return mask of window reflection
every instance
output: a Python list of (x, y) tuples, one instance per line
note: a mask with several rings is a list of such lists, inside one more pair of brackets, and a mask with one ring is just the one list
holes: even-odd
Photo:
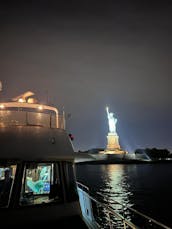
[(33, 194), (42, 194), (49, 193), (50, 191), (50, 181), (51, 165), (40, 165), (36, 167), (38, 168), (33, 169), (31, 168), (26, 169), (26, 177), (25, 188), (25, 192), (33, 192)]
[(24, 175), (23, 179), (22, 190), (20, 200), (20, 205), (32, 205), (36, 204), (47, 203), (61, 200), (61, 188), (58, 169), (58, 165), (57, 164), (49, 163), (37, 163), (39, 164), (33, 163), (35, 164), (31, 163), (26, 166)]

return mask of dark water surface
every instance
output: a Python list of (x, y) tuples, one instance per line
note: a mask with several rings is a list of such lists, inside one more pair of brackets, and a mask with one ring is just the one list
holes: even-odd
[(84, 184), (90, 188), (90, 190), (94, 192), (99, 191), (103, 193), (106, 192), (111, 197), (115, 200), (134, 208), (151, 217), (172, 228), (172, 163), (164, 164), (166, 163), (160, 163), (156, 164), (119, 164), (99, 165), (77, 164), (76, 167), (76, 176), (78, 181)]

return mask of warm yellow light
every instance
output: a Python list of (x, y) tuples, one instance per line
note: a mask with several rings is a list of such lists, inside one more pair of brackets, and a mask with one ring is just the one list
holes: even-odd
[(34, 98), (28, 98), (27, 103), (33, 104), (38, 102), (37, 101), (35, 98)]
[(43, 107), (41, 106), (38, 107), (39, 110), (43, 110)]
[(4, 109), (5, 108), (4, 104), (0, 104), (0, 109)]
[(22, 103), (26, 101), (22, 98), (20, 98), (19, 97), (18, 102)]

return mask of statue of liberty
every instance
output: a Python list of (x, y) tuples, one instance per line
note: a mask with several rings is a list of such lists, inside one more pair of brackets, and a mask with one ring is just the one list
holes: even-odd
[(117, 119), (112, 115), (115, 115), (111, 112), (109, 112), (109, 107), (106, 107), (107, 114), (109, 125), (109, 132), (112, 133), (116, 133), (116, 127)]

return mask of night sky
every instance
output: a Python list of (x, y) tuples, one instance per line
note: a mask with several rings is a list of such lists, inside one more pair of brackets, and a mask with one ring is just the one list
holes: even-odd
[(99, 147), (106, 147), (106, 136), (108, 132), (108, 122), (105, 109), (107, 104), (118, 119), (117, 130), (122, 148), (131, 152), (137, 148), (154, 147), (172, 149), (172, 99), (171, 92), (172, 88), (171, 71), (171, 17), (170, 0), (154, 1), (107, 0), (54, 1), (50, 0), (12, 1), (5, 0), (0, 2), (0, 79), (4, 85), (0, 97), (11, 98), (31, 89), (39, 100), (44, 103), (48, 100), (50, 104), (57, 106), (61, 112), (63, 105), (66, 113), (71, 115), (67, 121), (67, 131), (74, 135), (74, 146), (76, 151)]

